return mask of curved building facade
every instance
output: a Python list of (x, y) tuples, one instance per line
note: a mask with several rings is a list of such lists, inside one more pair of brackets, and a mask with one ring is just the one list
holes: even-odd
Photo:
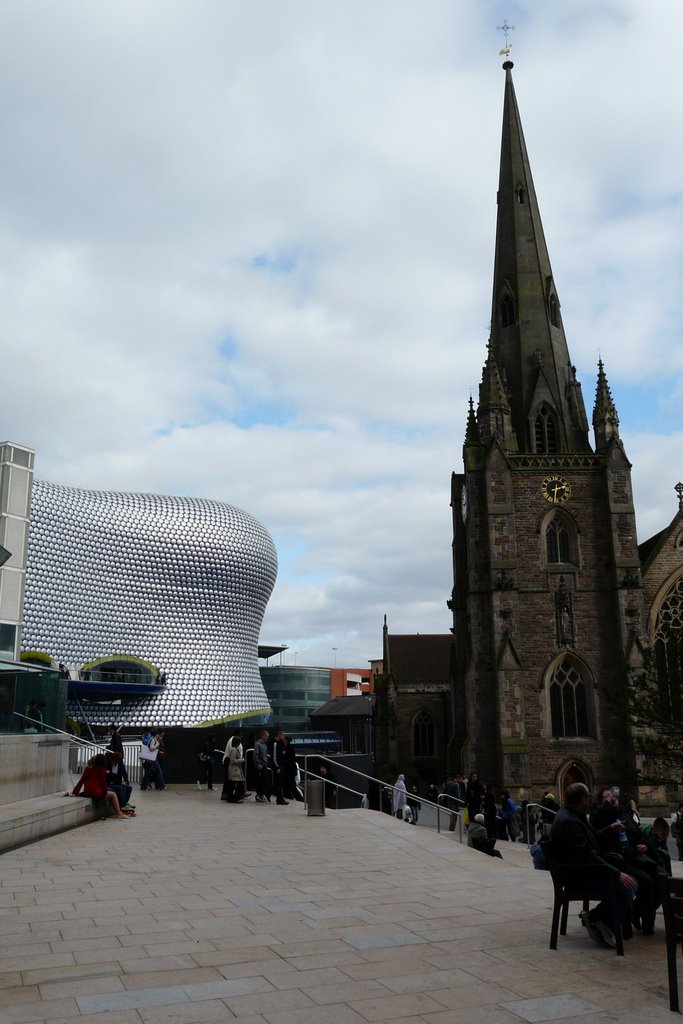
[(98, 659), (130, 655), (154, 664), (167, 678), (161, 693), (131, 699), (124, 696), (116, 706), (88, 702), (88, 720), (95, 725), (115, 721), (125, 726), (201, 726), (270, 710), (259, 674), (257, 648), (260, 627), (277, 575), (277, 556), (271, 536), (258, 521), (238, 508), (213, 500), (79, 489), (35, 480), (33, 489), (24, 610), (23, 651), (43, 651), (75, 672)]

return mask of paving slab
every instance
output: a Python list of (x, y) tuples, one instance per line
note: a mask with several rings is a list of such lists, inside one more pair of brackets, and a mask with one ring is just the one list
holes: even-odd
[[(670, 1020), (663, 925), (659, 916), (654, 937), (634, 936), (623, 958), (593, 944), (574, 913), (556, 951), (548, 950), (553, 890), (548, 873), (535, 871), (522, 844), (501, 844), (504, 860), (494, 860), (460, 845), (455, 836), (410, 827), (388, 816), (364, 810), (339, 811), (308, 819), (301, 805), (224, 804), (213, 795), (171, 785), (164, 794), (136, 793), (138, 816), (125, 824), (100, 821), (0, 856), (0, 1024), (72, 1024), (82, 1016), (85, 1024), (188, 1024), (236, 1020), (241, 1024), (367, 1024), (372, 1021), (429, 1024), (526, 1024), (560, 1021), (570, 1024), (642, 1024)], [(683, 863), (675, 862), (674, 872), (683, 876)]]

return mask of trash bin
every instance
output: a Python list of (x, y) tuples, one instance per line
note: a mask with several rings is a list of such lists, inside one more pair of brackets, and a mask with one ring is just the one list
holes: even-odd
[(312, 778), (308, 778), (306, 784), (306, 789), (307, 811), (308, 816), (325, 816), (324, 784), (323, 780)]

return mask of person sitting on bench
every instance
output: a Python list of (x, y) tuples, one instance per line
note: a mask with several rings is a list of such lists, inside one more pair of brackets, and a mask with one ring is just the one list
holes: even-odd
[[(585, 784), (577, 782), (570, 785), (566, 790), (564, 806), (560, 808), (551, 826), (550, 837), (553, 858), (559, 865), (566, 864), (573, 884), (591, 886), (603, 881), (606, 873), (605, 868), (612, 874), (617, 882), (617, 892), (620, 920), (630, 922), (631, 903), (637, 887), (637, 882), (622, 870), (616, 859), (607, 859), (603, 856), (596, 833), (587, 817), (591, 802), (590, 791)], [(614, 948), (617, 942), (613, 932), (615, 926), (610, 901), (604, 900), (591, 910), (582, 912), (580, 917), (589, 934), (596, 942)], [(618, 822), (611, 826), (615, 830), (622, 828)], [(599, 867), (599, 872), (590, 870)]]

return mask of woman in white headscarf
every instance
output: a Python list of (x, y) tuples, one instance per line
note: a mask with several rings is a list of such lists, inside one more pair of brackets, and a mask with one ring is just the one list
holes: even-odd
[(393, 813), (397, 818), (402, 819), (407, 799), (407, 791), (405, 783), (405, 776), (402, 774), (398, 776), (393, 793)]

